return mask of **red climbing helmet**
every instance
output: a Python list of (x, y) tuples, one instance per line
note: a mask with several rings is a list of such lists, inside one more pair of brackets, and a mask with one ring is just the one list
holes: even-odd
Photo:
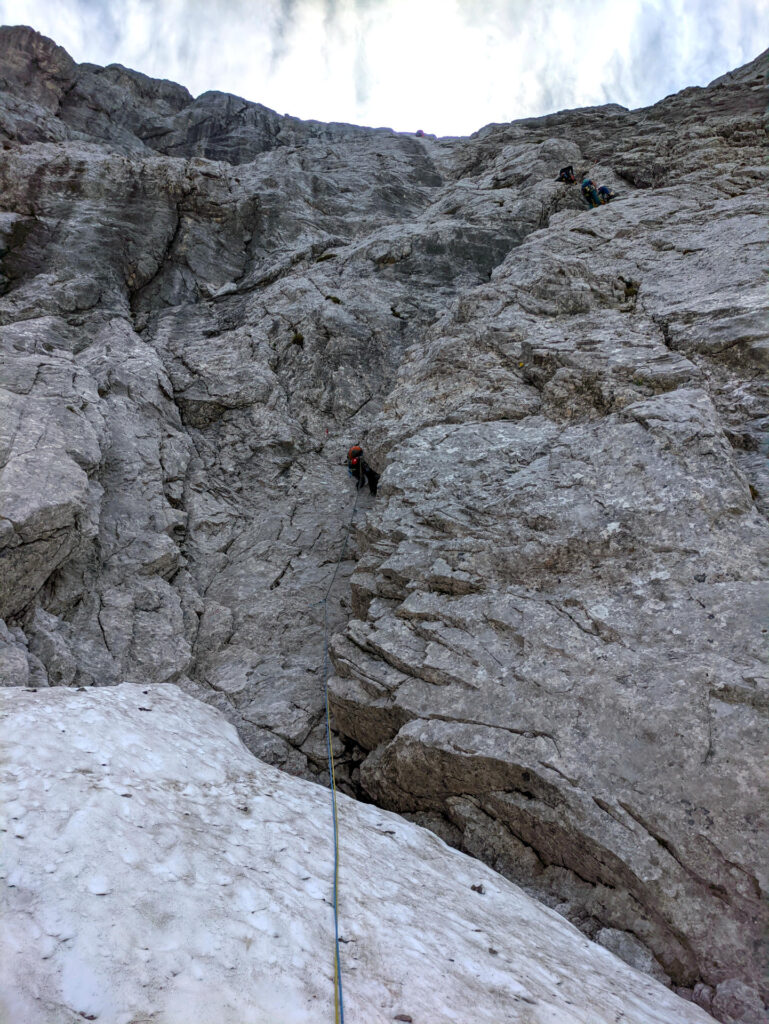
[(362, 448), (357, 445), (353, 445), (348, 451), (347, 457), (349, 462), (352, 466), (356, 466), (363, 453)]

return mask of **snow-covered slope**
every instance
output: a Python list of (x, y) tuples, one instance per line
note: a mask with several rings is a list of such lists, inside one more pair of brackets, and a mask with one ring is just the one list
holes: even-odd
[[(0, 690), (3, 756), (2, 778), (4, 899), (0, 940), (0, 1020), (5, 1024), (75, 1024), (80, 1018), (110, 1024), (312, 1024), (333, 1019), (330, 813), (328, 792), (255, 761), (220, 714), (171, 686), (147, 688), (126, 684), (106, 689)], [(712, 1018), (626, 965), (487, 867), (447, 847), (431, 833), (389, 813), (341, 798), (341, 924), (347, 1024), (407, 1021), (423, 1024), (461, 1021), (540, 1024), (695, 1024)]]

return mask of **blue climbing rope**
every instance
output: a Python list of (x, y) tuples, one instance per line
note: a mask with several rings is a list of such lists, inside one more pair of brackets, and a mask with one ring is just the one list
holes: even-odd
[(331, 738), (331, 723), (328, 684), (329, 672), (328, 625), (327, 602), (343, 559), (356, 510), (360, 490), (356, 488), (356, 497), (339, 556), (330, 582), (322, 600), (315, 604), (323, 604), (323, 632), (324, 636), (323, 667), (323, 680), (325, 707), (326, 740), (332, 808), (334, 861), (333, 884), (333, 905), (335, 946), (334, 957), (334, 998), (335, 1024), (344, 1024), (344, 1009), (339, 938), (338, 905), (339, 877), (339, 854), (337, 797), (334, 759)]

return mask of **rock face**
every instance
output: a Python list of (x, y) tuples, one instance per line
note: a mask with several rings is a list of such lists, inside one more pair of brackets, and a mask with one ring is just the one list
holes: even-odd
[[(170, 686), (152, 689), (126, 683), (113, 689), (0, 692), (3, 723), (2, 801), (7, 816), (2, 873), (6, 892), (0, 938), (0, 1017), (11, 1024), (67, 1024), (82, 1018), (116, 1024), (152, 1019), (171, 1024), (310, 1024), (328, 1017), (333, 1001), (333, 921), (328, 899), (331, 888), (331, 813), (326, 791), (255, 761), (222, 716)], [(488, 868), (444, 845), (436, 836), (387, 812), (341, 797), (341, 940), (345, 1010), (350, 1020), (442, 1024), (470, 1016), (480, 1022), (546, 1024), (705, 1024), (713, 1018), (627, 966)]]
[[(62, 49), (27, 28), (0, 29), (0, 329), (3, 343), (0, 421), (1, 682), (17, 686), (172, 683), (223, 710), (253, 754), (306, 778), (324, 779), (321, 607), (351, 516), (355, 526), (329, 599), (337, 757), (349, 791), (410, 816), (523, 886), (624, 959), (671, 983), (728, 1024), (757, 1024), (765, 1018), (768, 680), (765, 625), (769, 488), (765, 448), (769, 359), (763, 266), (767, 244), (764, 57), (702, 89), (689, 89), (644, 111), (610, 106), (487, 127), (469, 139), (435, 140), (349, 126), (301, 122), (231, 96), (188, 92), (117, 66), (76, 65)], [(353, 500), (343, 452), (359, 440), (382, 475), (379, 497)], [(618, 190), (618, 202), (589, 211), (575, 187), (554, 181), (567, 163)]]

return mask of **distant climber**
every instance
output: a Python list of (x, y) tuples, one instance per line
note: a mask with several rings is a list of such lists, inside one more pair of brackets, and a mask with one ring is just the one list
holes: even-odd
[(416, 137), (420, 138), (425, 137), (425, 132), (421, 129), (420, 129), (415, 132)]
[(557, 181), (572, 184), (576, 182), (576, 177), (572, 165), (570, 165), (561, 169), (558, 176)]
[(603, 185), (599, 187), (597, 191), (601, 204), (607, 204), (616, 198), (616, 192), (611, 187)]
[(583, 196), (592, 208), (597, 207), (601, 205), (601, 200), (595, 185), (589, 177), (585, 176), (581, 184), (581, 191)]
[(371, 494), (376, 495), (378, 486), (379, 474), (364, 460), (362, 447), (355, 445), (348, 450), (347, 461), (348, 473), (356, 480), (356, 487), (359, 491), (367, 482)]

